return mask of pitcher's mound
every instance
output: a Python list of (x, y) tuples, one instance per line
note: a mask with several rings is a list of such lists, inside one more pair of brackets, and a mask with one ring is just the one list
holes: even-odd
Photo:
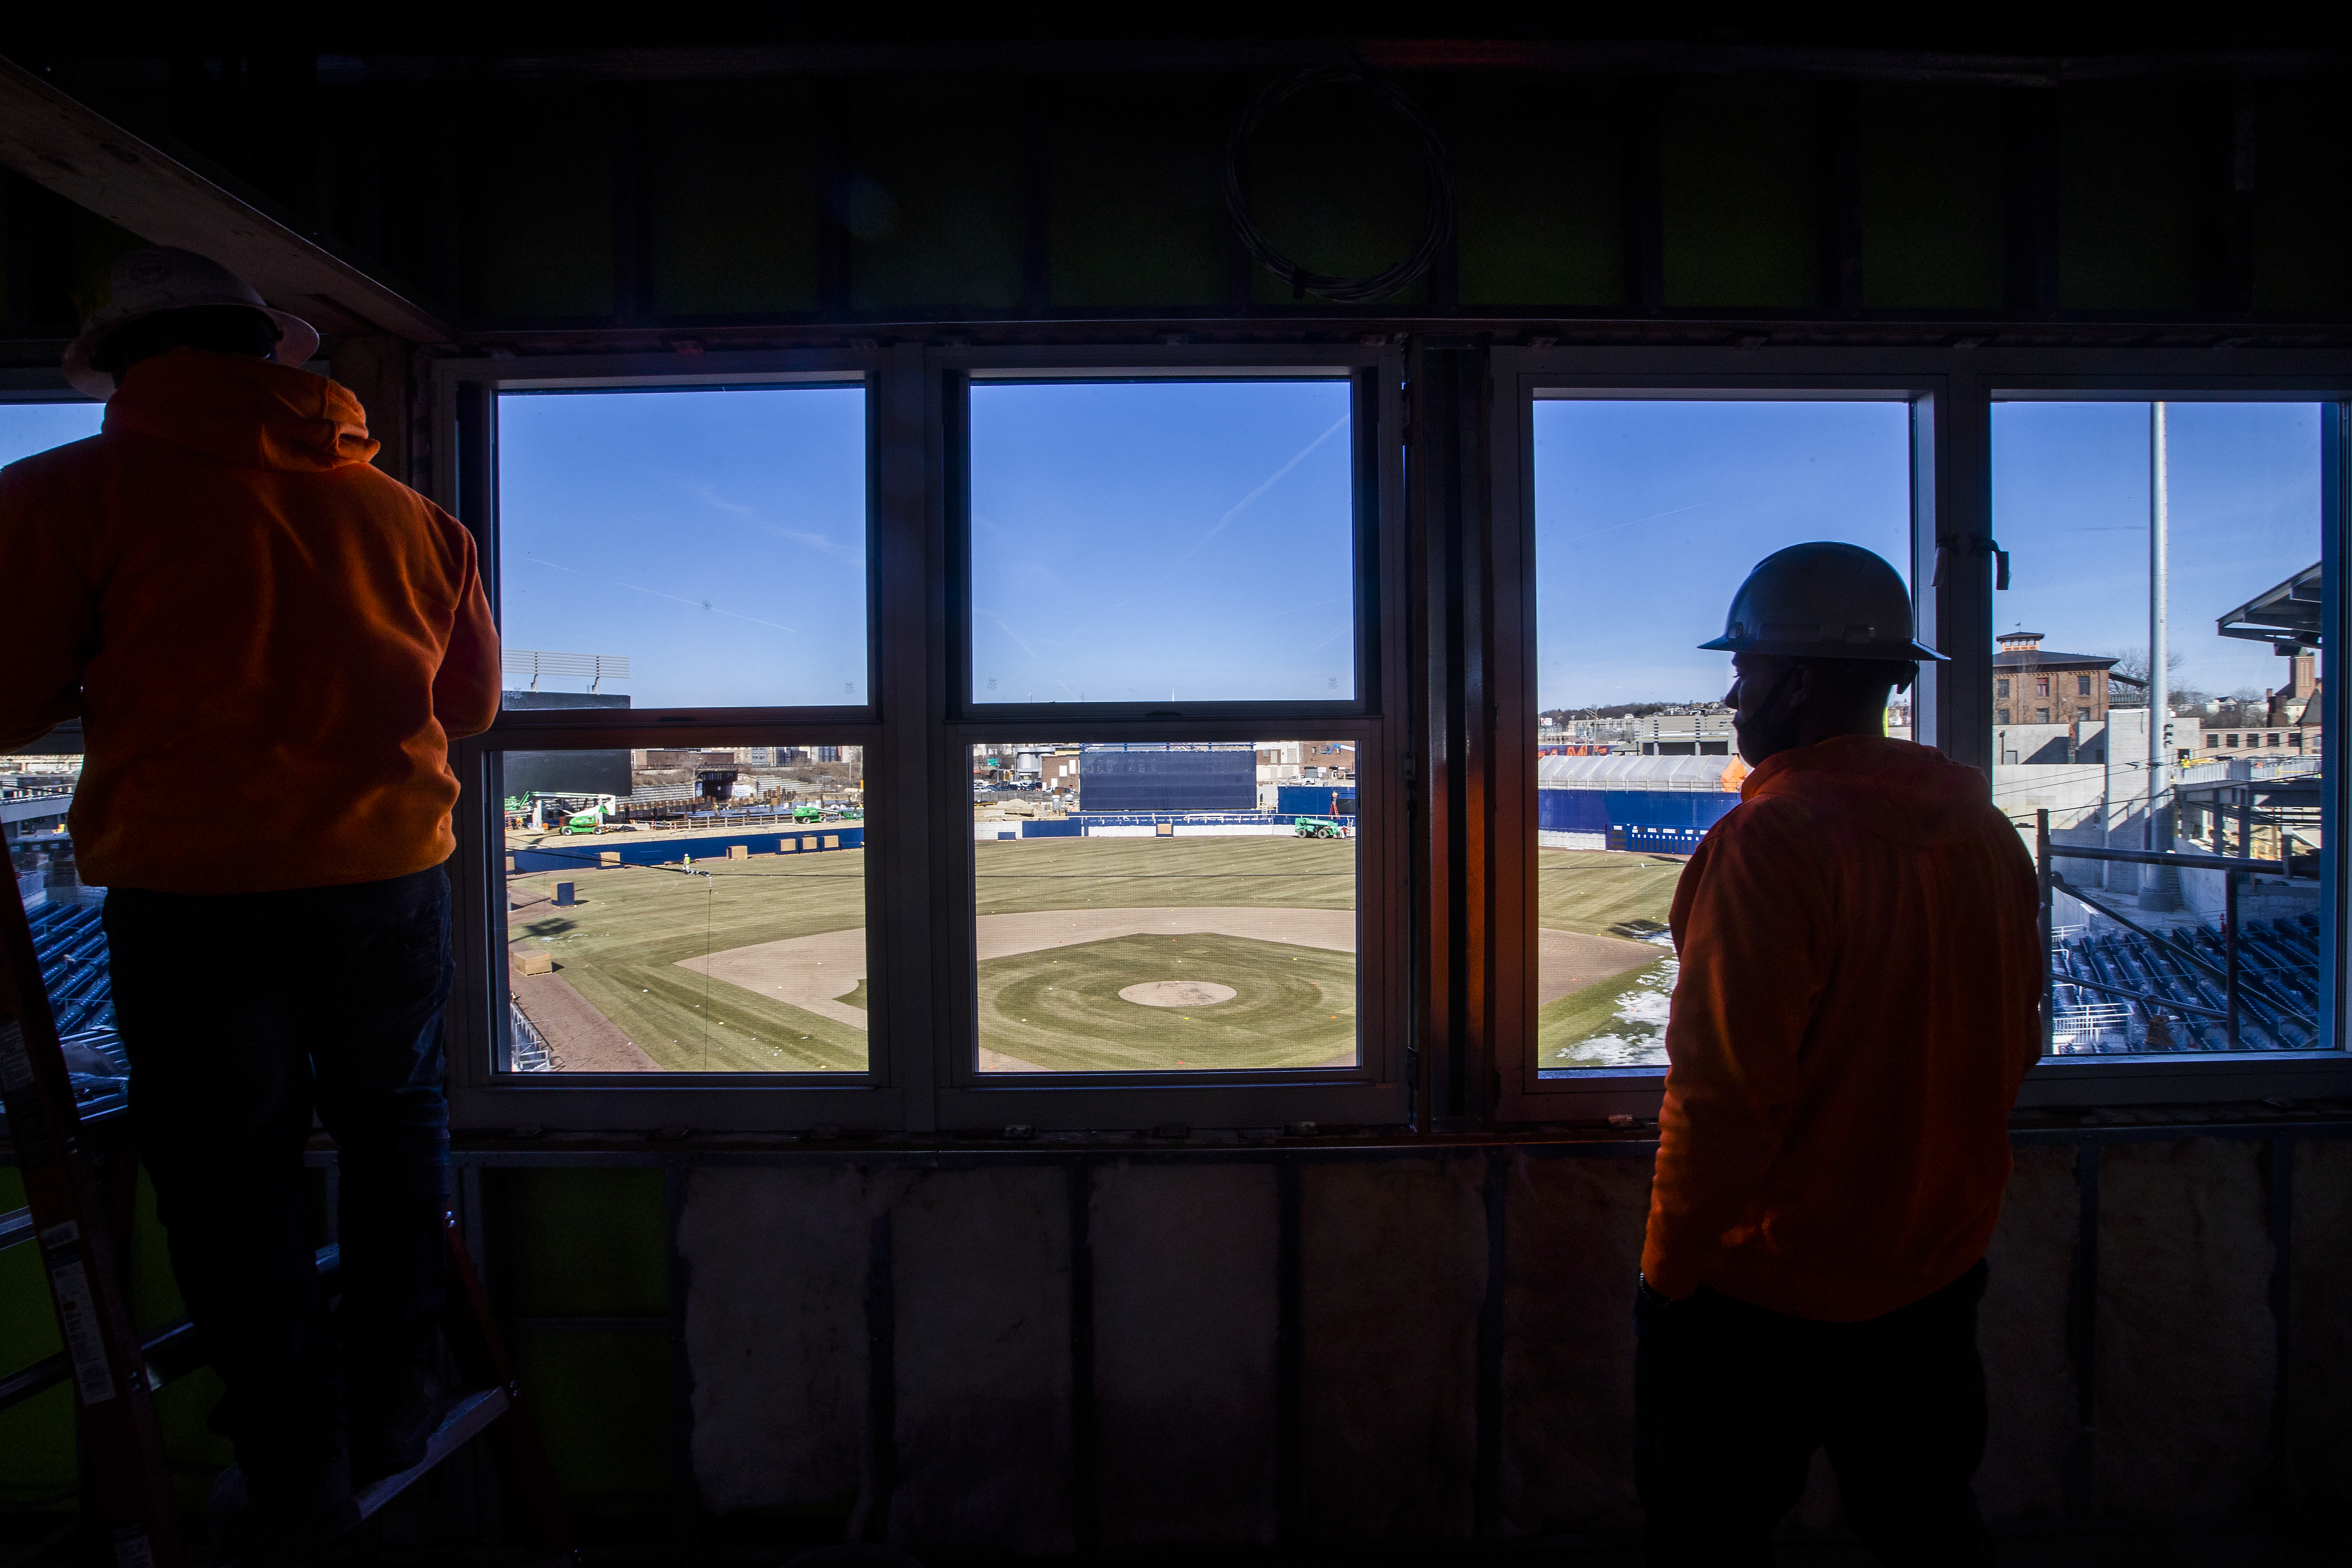
[(1234, 988), (1212, 983), (1191, 981), (1163, 981), (1139, 984), (1122, 988), (1118, 994), (1124, 1000), (1145, 1005), (1161, 1007), (1205, 1007), (1232, 1000), (1237, 994)]

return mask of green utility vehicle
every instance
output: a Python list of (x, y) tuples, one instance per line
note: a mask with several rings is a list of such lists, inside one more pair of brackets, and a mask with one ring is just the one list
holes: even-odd
[(1332, 838), (1350, 837), (1352, 833), (1351, 826), (1339, 820), (1328, 817), (1300, 816), (1294, 819), (1294, 833), (1295, 837)]
[(817, 822), (823, 819), (823, 809), (816, 805), (802, 803), (793, 805), (791, 811), (792, 819), (796, 822)]

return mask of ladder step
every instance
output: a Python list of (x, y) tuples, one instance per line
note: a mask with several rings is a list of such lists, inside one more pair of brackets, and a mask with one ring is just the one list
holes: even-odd
[(447, 1408), (439, 1426), (428, 1439), (425, 1455), (415, 1467), (373, 1481), (357, 1492), (356, 1499), (362, 1520), (373, 1516), (507, 1411), (510, 1399), (505, 1387), (491, 1387), (462, 1395)]

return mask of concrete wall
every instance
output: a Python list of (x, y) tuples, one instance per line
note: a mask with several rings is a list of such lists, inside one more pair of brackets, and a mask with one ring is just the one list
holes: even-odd
[[(971, 1158), (962, 1168), (916, 1169), (889, 1158), (697, 1170), (688, 1184), (677, 1240), (689, 1290), (683, 1325), (692, 1384), (692, 1468), (701, 1506), (719, 1518), (832, 1511), (899, 1545), (1053, 1556), (1090, 1546), (1258, 1545), (1276, 1541), (1423, 1542), (1620, 1532), (1639, 1523), (1632, 1480), (1632, 1297), (1650, 1176), (1645, 1146), (1545, 1144), (1455, 1152)], [(2295, 1188), (2288, 1339), (2273, 1313), (2272, 1142), (2263, 1138), (2179, 1137), (2097, 1146), (2094, 1223), (2084, 1226), (2083, 1144), (2027, 1140), (2020, 1147), (1982, 1320), (1993, 1425), (1979, 1490), (1990, 1518), (2013, 1524), (2095, 1515), (2199, 1519), (2250, 1511), (2289, 1476), (2299, 1494), (2341, 1503), (2352, 1446), (2352, 1142), (2316, 1137), (2287, 1145)], [(1800, 1522), (1835, 1523), (1835, 1488), (1824, 1469)], [(2070, 1312), (2087, 1279), (2095, 1305), (2086, 1333)], [(2087, 1436), (2075, 1414), (2087, 1391), (2095, 1416)], [(2282, 1363), (2294, 1392), (2276, 1422)]]

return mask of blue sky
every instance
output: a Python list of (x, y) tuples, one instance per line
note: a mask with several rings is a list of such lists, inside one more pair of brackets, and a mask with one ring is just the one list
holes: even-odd
[(102, 422), (103, 404), (86, 401), (0, 404), (0, 467), (26, 456), (99, 433)]
[[(1909, 523), (1908, 415), (1899, 403), (1561, 401), (1535, 406), (1539, 707), (1718, 697), (1728, 683), (1728, 658), (1693, 647), (1718, 633), (1731, 595), (1754, 563), (1780, 547), (1814, 538), (1864, 544), (1906, 570)], [(1992, 413), (1994, 534), (2012, 556), (2012, 589), (1994, 595), (1995, 627), (2042, 631), (2050, 648), (2113, 656), (2147, 642), (2148, 406), (2145, 404), (1999, 403)], [(2186, 657), (2175, 680), (2216, 692), (2282, 685), (2287, 668), (2263, 646), (2215, 637), (2214, 617), (2316, 561), (2319, 553), (2319, 412), (2313, 405), (2177, 404), (2169, 405), (2170, 643)]]
[[(1341, 382), (981, 384), (972, 390), (976, 691), (980, 700), (1292, 699), (1352, 695), (1348, 393)], [(508, 395), (501, 402), (506, 637), (512, 647), (628, 655), (638, 706), (862, 702), (866, 688), (864, 392), (852, 387)], [(1904, 567), (1908, 511), (1908, 416), (1899, 403), (1561, 401), (1536, 405), (1539, 697), (1541, 706), (1717, 697), (1729, 679), (1726, 656), (1700, 652), (1749, 566), (1775, 549), (1812, 537), (1860, 542)], [(2013, 555), (2013, 589), (1995, 597), (1996, 626), (2043, 631), (2051, 647), (2110, 655), (2147, 642), (2147, 405), (2008, 403), (1993, 409), (1995, 533)], [(2263, 647), (2213, 637), (2212, 617), (2318, 559), (2318, 409), (2311, 404), (2171, 404), (2172, 645), (2187, 657), (2177, 679), (2215, 692), (2280, 685), (2285, 667)], [(96, 432), (101, 405), (75, 402), (0, 405), (0, 463)]]
[[(2007, 403), (1992, 410), (1994, 532), (2012, 556), (2012, 589), (1995, 595), (1995, 630), (2042, 630), (2049, 648), (2108, 655), (2148, 644), (2149, 413), (2147, 404)], [(2172, 680), (2216, 694), (2281, 686), (2290, 668), (2264, 645), (2217, 637), (2215, 618), (2320, 559), (2320, 412), (2315, 404), (2168, 404), (2168, 408), (2169, 644), (2184, 659)]]
[(867, 690), (865, 392), (854, 386), (502, 395), (499, 406), (503, 637), (509, 648), (627, 656), (632, 678), (621, 688), (637, 707), (862, 704)]
[(975, 384), (971, 394), (974, 700), (983, 701), (1340, 700), (1354, 696), (1349, 390), (1347, 382)]
[(1730, 683), (1730, 656), (1695, 646), (1721, 635), (1732, 595), (1757, 562), (1781, 547), (1814, 539), (1851, 542), (1877, 552), (1908, 577), (1909, 411), (1902, 403), (1580, 401), (1542, 400), (1534, 406), (1538, 605), (1538, 700), (1539, 709), (1719, 698)]

